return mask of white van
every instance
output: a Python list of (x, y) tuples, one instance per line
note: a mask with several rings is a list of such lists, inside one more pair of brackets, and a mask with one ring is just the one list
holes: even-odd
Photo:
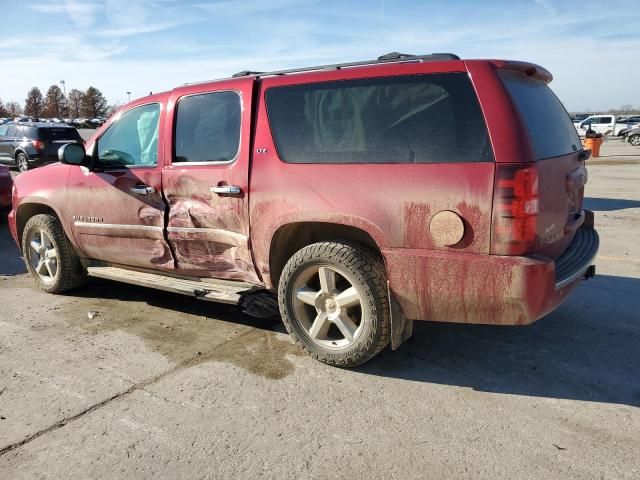
[(628, 128), (628, 123), (619, 120), (616, 115), (608, 114), (601, 114), (599, 115), (592, 115), (581, 121), (574, 124), (580, 136), (585, 136), (586, 133), (590, 126), (595, 132), (615, 136), (619, 136), (621, 131)]

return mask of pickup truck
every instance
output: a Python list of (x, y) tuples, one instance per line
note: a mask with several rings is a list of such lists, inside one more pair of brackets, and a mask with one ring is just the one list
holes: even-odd
[(629, 126), (637, 122), (622, 120), (616, 115), (608, 114), (602, 114), (600, 115), (592, 115), (579, 122), (575, 122), (574, 124), (580, 136), (585, 136), (587, 131), (590, 128), (598, 133), (614, 136), (620, 136), (622, 131), (629, 128)]
[(189, 295), (197, 299), (237, 304), (257, 318), (279, 314), (295, 341), (318, 360), (340, 367), (354, 367), (368, 360), (390, 344), (394, 350), (411, 335), (414, 320), (514, 325), (533, 323), (560, 305), (584, 278), (592, 277), (599, 243), (592, 213), (582, 208), (589, 152), (584, 150), (567, 112), (547, 85), (553, 77), (546, 69), (532, 63), (495, 60), (462, 60), (454, 54), (412, 55), (392, 53), (375, 60), (271, 72), (241, 72), (230, 78), (187, 85), (132, 101), (109, 119), (85, 145), (69, 144), (59, 148), (60, 163), (21, 174), (15, 179), (9, 228), (38, 287), (55, 294), (81, 286), (89, 275)]

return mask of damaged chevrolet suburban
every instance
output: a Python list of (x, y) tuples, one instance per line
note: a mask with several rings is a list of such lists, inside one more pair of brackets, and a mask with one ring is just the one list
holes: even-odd
[(498, 60), (463, 60), (449, 53), (418, 56), (392, 53), (376, 60), (272, 72), (241, 72), (230, 78), (187, 85), (130, 102), (108, 121), (85, 146), (70, 143), (59, 150), (60, 162), (16, 177), (9, 220), (11, 232), (37, 285), (49, 293), (59, 293), (81, 286), (89, 275), (189, 295), (199, 299), (240, 305), (248, 314), (263, 318), (279, 313), (294, 340), (315, 358), (334, 366), (351, 367), (364, 363), (390, 344), (395, 349), (411, 335), (413, 320), (512, 325), (530, 324), (558, 307), (584, 278), (592, 276), (599, 242), (591, 212), (582, 209), (588, 156), (565, 109), (547, 85), (553, 77), (545, 68), (529, 63)]

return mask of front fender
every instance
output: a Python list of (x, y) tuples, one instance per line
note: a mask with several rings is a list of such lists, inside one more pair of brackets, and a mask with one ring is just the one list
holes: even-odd
[(30, 217), (37, 214), (46, 213), (51, 213), (57, 216), (67, 236), (76, 248), (66, 204), (67, 191), (66, 187), (69, 171), (68, 165), (54, 164), (53, 165), (23, 173), (17, 176), (14, 181), (12, 221), (15, 225), (15, 239), (20, 243), (23, 228)]

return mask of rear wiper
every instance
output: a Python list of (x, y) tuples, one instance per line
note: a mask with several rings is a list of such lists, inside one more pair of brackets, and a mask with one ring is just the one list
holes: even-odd
[(589, 159), (591, 155), (591, 150), (584, 150), (584, 149), (580, 151), (578, 155), (578, 159), (581, 161), (585, 161)]

